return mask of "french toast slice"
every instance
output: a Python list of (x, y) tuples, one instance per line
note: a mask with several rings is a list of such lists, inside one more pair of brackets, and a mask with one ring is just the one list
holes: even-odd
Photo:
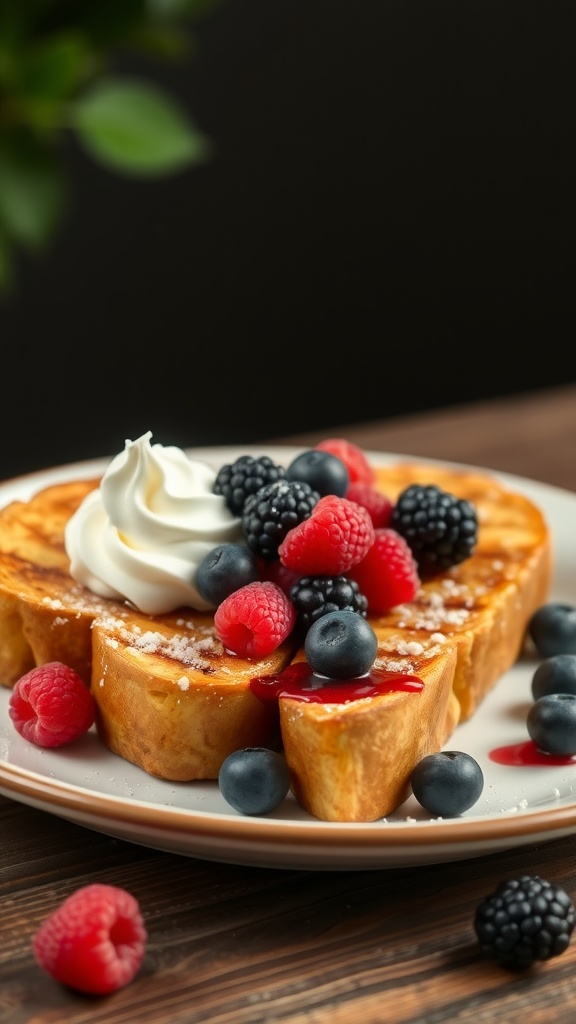
[[(379, 639), (377, 663), (389, 670), (421, 676), (426, 683), (422, 694), (403, 693), (344, 705), (307, 704), (284, 696), (279, 700), (282, 737), (287, 760), (292, 770), (294, 791), (303, 807), (323, 820), (369, 821), (389, 814), (409, 794), (404, 782), (421, 756), (445, 745), (458, 722), (467, 720), (500, 677), (518, 658), (531, 614), (546, 601), (551, 582), (552, 554), (550, 530), (541, 511), (526, 496), (509, 490), (489, 474), (437, 465), (404, 462), (377, 469), (377, 486), (393, 500), (410, 484), (433, 484), (475, 505), (479, 524), (477, 545), (470, 558), (435, 577), (424, 580), (414, 600), (370, 621)], [(422, 717), (437, 724), (434, 737), (422, 738)], [(451, 702), (444, 697), (445, 677), (451, 671)], [(427, 682), (429, 669), (439, 677)], [(440, 654), (434, 640), (443, 638)]]
[(325, 821), (370, 821), (388, 815), (408, 796), (410, 771), (423, 756), (442, 748), (460, 721), (469, 717), (499, 677), (518, 657), (529, 617), (547, 598), (551, 573), (551, 538), (544, 517), (528, 498), (509, 490), (489, 474), (426, 463), (403, 461), (377, 468), (377, 486), (393, 499), (410, 483), (433, 483), (475, 504), (479, 522), (478, 544), (471, 558), (423, 584), (414, 601), (369, 620), (378, 637), (377, 668), (417, 676), (424, 684), (420, 693), (397, 691), (342, 704), (315, 704), (280, 696), (277, 711), (255, 697), (250, 685), (251, 678), (274, 675), (304, 654), (291, 640), (261, 661), (249, 661), (226, 653), (216, 635), (212, 615), (184, 609), (169, 615), (145, 616), (126, 604), (100, 598), (72, 581), (64, 545), (64, 524), (99, 479), (66, 482), (46, 488), (27, 502), (15, 502), (0, 511), (0, 684), (10, 686), (33, 665), (60, 659), (75, 668), (91, 688), (96, 703), (98, 734), (111, 750), (154, 775), (175, 781), (215, 778), (226, 755), (241, 746), (276, 746), (280, 737), (290, 769), (294, 794), (307, 811)]

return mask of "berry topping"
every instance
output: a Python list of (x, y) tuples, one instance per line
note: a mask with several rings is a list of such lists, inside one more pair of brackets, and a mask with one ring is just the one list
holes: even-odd
[(271, 653), (287, 638), (295, 625), (296, 612), (292, 603), (282, 589), (275, 583), (268, 581), (258, 581), (247, 585), (234, 592), (221, 603), (215, 612), (214, 619), (216, 632), (226, 650), (243, 658), (261, 658)]
[(223, 465), (218, 472), (213, 488), (215, 494), (223, 495), (230, 510), (234, 515), (240, 515), (242, 511), (247, 498), (268, 484), (285, 479), (287, 470), (281, 465), (273, 461), (270, 457), (263, 455), (255, 458), (249, 455), (242, 455), (232, 463)]
[(576, 694), (576, 654), (559, 654), (550, 657), (541, 662), (533, 674), (531, 687), (534, 700), (555, 693), (567, 693)]
[(224, 760), (219, 773), (218, 781), (220, 790), (225, 800), (234, 808), (244, 814), (255, 815), (264, 814), (276, 808), (288, 794), (290, 786), (290, 776), (286, 762), (282, 755), (270, 749), (253, 747), (241, 749), (232, 753)]
[(312, 624), (307, 632), (304, 644), (306, 659), (314, 672), (327, 677), (337, 679), (353, 679), (367, 674), (372, 666), (377, 655), (378, 645), (376, 634), (369, 623), (363, 617), (348, 610), (331, 612), (323, 615)]
[(51, 748), (65, 745), (84, 735), (93, 724), (95, 711), (93, 698), (88, 687), (73, 669), (61, 662), (50, 662), (32, 669), (17, 681), (10, 694), (9, 713), (16, 729), (26, 740), (42, 747)]
[(353, 443), (343, 438), (329, 438), (321, 441), (315, 447), (319, 450), (329, 452), (338, 457), (347, 466), (350, 482), (358, 482), (370, 485), (374, 483), (376, 476), (375, 471), (361, 448)]
[(196, 577), (196, 583), (199, 591), (203, 598), (215, 607), (234, 591), (260, 578), (259, 566), (256, 556), (243, 544), (225, 543), (217, 546), (205, 556), (198, 566)]
[(310, 516), (320, 497), (306, 482), (281, 480), (265, 486), (246, 500), (242, 516), (242, 526), (248, 547), (263, 559), (270, 560), (278, 557), (278, 549), (288, 532)]
[(529, 622), (528, 631), (540, 655), (544, 658), (559, 654), (576, 654), (576, 607), (568, 604), (552, 602), (543, 606), (536, 611)]
[(79, 889), (62, 902), (58, 908), (44, 921), (33, 938), (33, 951), (39, 965), (59, 982), (84, 993), (102, 995), (116, 991), (131, 981), (139, 969), (144, 958), (147, 934), (137, 901), (129, 892), (113, 886), (95, 883)]
[(344, 498), (349, 485), (349, 472), (344, 462), (339, 458), (331, 453), (317, 449), (311, 449), (300, 454), (289, 464), (286, 477), (290, 480), (298, 480), (307, 482), (321, 496), (333, 493)]
[(350, 569), (350, 575), (358, 584), (368, 603), (368, 610), (373, 614), (383, 614), (397, 605), (413, 600), (420, 586), (418, 568), (410, 547), (403, 537), (390, 527), (375, 530), (374, 542), (365, 557), (357, 564)]
[(470, 501), (458, 498), (435, 485), (423, 485), (415, 484), (409, 486), (399, 495), (393, 511), (390, 525), (406, 539), (411, 548), (422, 575), (432, 575), (446, 570), (470, 557), (476, 545), (478, 528), (476, 510)]
[(350, 484), (345, 495), (347, 499), (355, 502), (368, 510), (375, 528), (387, 527), (390, 523), (393, 509), (393, 502), (384, 494), (368, 484), (356, 482)]
[(512, 969), (522, 969), (529, 968), (538, 961), (545, 961), (563, 953), (569, 945), (575, 922), (574, 907), (567, 893), (561, 887), (538, 876), (523, 875), (518, 878), (503, 881), (477, 907), (474, 922), (474, 927), (482, 952), (489, 957)]
[(374, 540), (374, 528), (369, 514), (366, 509), (344, 498), (330, 495), (320, 498), (310, 517), (289, 532), (278, 548), (278, 555), (285, 566), (306, 575), (337, 575), (344, 574), (365, 556)]
[(329, 612), (341, 610), (350, 610), (366, 617), (368, 604), (357, 583), (343, 575), (337, 576), (302, 576), (292, 587), (289, 594), (298, 615), (298, 623), (306, 630), (321, 616)]
[(541, 697), (534, 702), (529, 709), (526, 722), (529, 735), (539, 749), (549, 754), (571, 756), (576, 754), (576, 693), (553, 693)]
[(458, 816), (475, 804), (483, 791), (484, 779), (481, 767), (471, 755), (461, 751), (442, 751), (425, 756), (414, 768), (411, 777), (411, 784), (413, 793), (418, 802), (432, 815), (445, 818)]

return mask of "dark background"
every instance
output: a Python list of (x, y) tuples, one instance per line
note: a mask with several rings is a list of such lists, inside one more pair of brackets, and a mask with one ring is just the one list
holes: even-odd
[(414, 412), (575, 381), (575, 3), (571, 0), (346, 0), (225, 0), (194, 30), (198, 52), (183, 67), (124, 62), (119, 69), (152, 77), (176, 93), (215, 145), (211, 163), (161, 183), (133, 182), (102, 170), (70, 145), (74, 203), (67, 221), (44, 261), (21, 264), (17, 291), (0, 305), (0, 336), (4, 367), (0, 406), (3, 439), (0, 477), (122, 450), (125, 441), (151, 429), (156, 441), (183, 445), (255, 442), (293, 433)]

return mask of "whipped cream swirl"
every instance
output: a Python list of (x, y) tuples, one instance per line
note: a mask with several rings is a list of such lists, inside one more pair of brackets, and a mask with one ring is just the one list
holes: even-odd
[(213, 608), (200, 594), (195, 584), (197, 568), (202, 559), (219, 543), (242, 543), (241, 521), (230, 512), (223, 497), (212, 492), (216, 471), (207, 462), (190, 459), (181, 448), (150, 443), (152, 434), (148, 432), (134, 441), (126, 441), (124, 450), (111, 461), (97, 489), (88, 495), (67, 523), (65, 531), (65, 548), (70, 561), (70, 573), (75, 580), (101, 597), (127, 601), (146, 614), (163, 614), (185, 606), (204, 612)]

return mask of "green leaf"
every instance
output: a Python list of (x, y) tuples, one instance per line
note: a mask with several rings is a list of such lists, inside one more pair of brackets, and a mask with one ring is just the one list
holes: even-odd
[(39, 249), (49, 242), (62, 215), (65, 201), (66, 183), (61, 169), (53, 153), (30, 134), (22, 131), (0, 135), (0, 214), (6, 230), (16, 241), (33, 249)]
[(93, 70), (93, 57), (85, 39), (80, 34), (71, 32), (52, 36), (40, 42), (20, 58), (20, 92), (26, 96), (39, 96), (43, 98), (61, 99), (71, 95)]
[(108, 78), (98, 82), (73, 105), (73, 123), (80, 141), (93, 158), (109, 168), (133, 176), (159, 176), (178, 171), (209, 159), (210, 142), (195, 126), (182, 107), (168, 94), (158, 87), (136, 80)]

